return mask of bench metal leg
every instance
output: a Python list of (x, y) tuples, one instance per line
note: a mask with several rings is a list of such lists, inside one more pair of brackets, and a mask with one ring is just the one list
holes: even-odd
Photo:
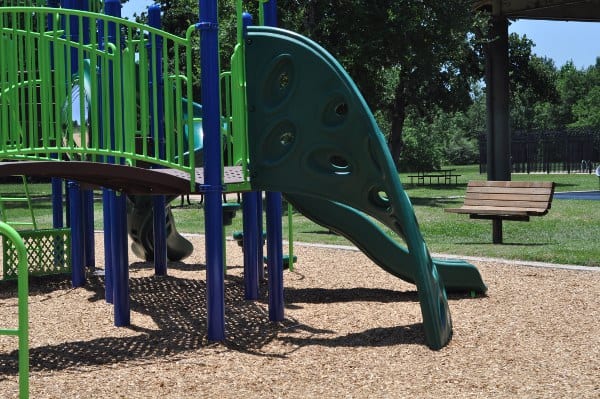
[(502, 219), (493, 219), (492, 221), (492, 225), (493, 243), (496, 244), (501, 244), (503, 240), (502, 225)]

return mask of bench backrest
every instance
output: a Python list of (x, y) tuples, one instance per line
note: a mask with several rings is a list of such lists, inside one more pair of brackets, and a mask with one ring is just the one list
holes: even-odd
[(464, 205), (469, 206), (494, 207), (516, 208), (537, 214), (545, 214), (550, 208), (554, 190), (554, 182), (500, 181), (470, 181), (468, 185)]

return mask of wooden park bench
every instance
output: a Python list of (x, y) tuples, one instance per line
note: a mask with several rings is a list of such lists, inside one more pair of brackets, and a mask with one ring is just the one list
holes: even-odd
[(471, 219), (488, 219), (493, 221), (493, 243), (502, 243), (502, 220), (521, 221), (529, 221), (530, 216), (542, 216), (546, 214), (551, 206), (554, 190), (554, 182), (494, 181), (469, 181), (463, 207), (457, 208), (445, 208), (446, 212), (469, 214)]

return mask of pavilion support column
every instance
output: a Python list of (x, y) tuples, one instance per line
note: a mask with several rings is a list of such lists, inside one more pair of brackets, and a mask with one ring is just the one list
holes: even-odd
[[(505, 181), (511, 180), (510, 146), (509, 107), (509, 75), (508, 68), (509, 64), (508, 57), (508, 20), (505, 16), (491, 15), (490, 41), (486, 48), (486, 89), (487, 111), (487, 174), (488, 180)], [(497, 244), (502, 243), (502, 219), (492, 219), (492, 228), (493, 242)]]
[(486, 47), (486, 86), (487, 108), (487, 172), (488, 180), (511, 180), (509, 112), (508, 36), (508, 19), (503, 16), (491, 16), (490, 42)]

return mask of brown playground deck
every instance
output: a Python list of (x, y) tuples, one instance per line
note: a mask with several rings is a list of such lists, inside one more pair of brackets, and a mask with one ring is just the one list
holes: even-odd
[[(23, 175), (38, 177), (55, 177), (73, 180), (89, 185), (122, 191), (128, 194), (188, 194), (194, 192), (201, 193), (204, 182), (204, 168), (195, 168), (195, 174), (196, 190), (191, 190), (189, 173), (174, 169), (151, 169), (104, 163), (80, 161), (63, 162), (51, 161), (21, 161), (19, 162), (0, 162), (0, 176)], [(244, 182), (242, 167), (224, 167), (224, 184), (236, 184)]]

